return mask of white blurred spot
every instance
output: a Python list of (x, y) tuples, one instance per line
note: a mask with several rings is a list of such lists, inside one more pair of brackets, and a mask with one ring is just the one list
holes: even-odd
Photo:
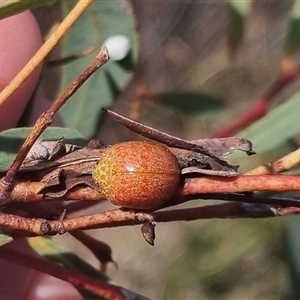
[(106, 39), (104, 43), (104, 45), (108, 48), (110, 59), (116, 61), (121, 60), (126, 57), (131, 47), (130, 46), (130, 42), (128, 38), (126, 36), (122, 35), (113, 35)]

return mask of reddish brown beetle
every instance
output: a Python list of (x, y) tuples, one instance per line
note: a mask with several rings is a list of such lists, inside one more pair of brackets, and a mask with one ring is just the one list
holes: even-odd
[(178, 187), (180, 175), (180, 170), (176, 156), (165, 146), (158, 143), (147, 141), (133, 141), (120, 143), (110, 147), (103, 153), (100, 160), (93, 170), (93, 178), (97, 183), (102, 194), (115, 205), (131, 208), (140, 209), (154, 209), (160, 206), (173, 196)]

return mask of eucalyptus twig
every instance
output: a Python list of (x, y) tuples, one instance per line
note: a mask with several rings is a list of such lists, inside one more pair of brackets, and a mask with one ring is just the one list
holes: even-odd
[[(107, 265), (110, 261), (117, 267), (116, 263), (112, 257), (112, 250), (110, 246), (102, 241), (96, 239), (91, 236), (80, 230), (75, 230), (68, 233), (72, 234), (71, 235), (84, 245), (93, 253), (100, 263), (100, 270), (104, 273), (106, 273)], [(17, 206), (15, 204), (15, 208), (19, 206), (19, 209), (23, 209), (33, 217), (41, 217), (48, 219), (53, 219), (53, 218), (57, 219), (61, 217), (61, 210), (53, 208), (52, 206), (45, 206), (41, 205), (35, 206), (28, 206), (28, 204), (23, 205), (23, 206), (18, 203)], [(76, 203), (80, 203), (93, 204), (85, 201), (80, 201)], [(69, 207), (63, 211), (70, 213)]]
[(96, 57), (86, 69), (79, 75), (76, 78), (69, 86), (63, 94), (59, 97), (56, 100), (47, 111), (40, 115), (32, 129), (30, 133), (23, 144), (17, 156), (5, 176), (1, 179), (0, 183), (1, 187), (0, 194), (0, 204), (4, 204), (10, 201), (9, 194), (13, 179), (20, 167), (27, 154), (35, 142), (42, 133), (52, 122), (53, 115), (64, 105), (67, 101), (81, 86), (93, 73), (102, 66), (109, 60), (109, 56), (107, 48), (104, 45)]
[(276, 175), (241, 175), (234, 177), (225, 177), (211, 176), (195, 178), (188, 178), (182, 191), (182, 195), (188, 196), (190, 195), (210, 193), (238, 193), (258, 191), (272, 191), (276, 192), (295, 191), (299, 191), (300, 176)]
[(125, 300), (126, 298), (121, 288), (114, 285), (111, 285), (103, 281), (89, 277), (78, 272), (47, 261), (43, 259), (27, 254), (21, 251), (15, 249), (11, 249), (10, 245), (0, 247), (0, 254), (1, 258), (11, 261), (36, 270), (63, 280), (68, 282), (78, 288), (82, 288), (106, 299), (117, 300)]
[[(155, 222), (164, 222), (186, 220), (194, 220), (206, 218), (229, 218), (233, 217), (237, 218), (254, 217), (267, 217), (280, 215), (295, 214), (300, 212), (300, 201), (288, 198), (262, 197), (257, 197), (247, 194), (227, 194), (221, 193), (219, 194), (200, 194), (197, 196), (203, 200), (216, 200), (227, 201), (230, 203), (202, 206), (197, 208), (162, 211), (150, 212), (137, 212), (132, 210), (120, 209), (110, 210), (94, 214), (71, 218), (60, 220), (48, 220), (44, 218), (26, 218), (10, 214), (0, 213), (0, 227), (7, 228), (11, 230), (25, 231), (28, 236), (61, 234), (65, 232), (82, 229), (93, 229), (135, 225), (147, 222), (151, 224), (155, 219)], [(169, 206), (176, 205), (189, 200), (197, 195), (188, 195), (184, 197), (175, 198), (179, 195), (175, 195), (174, 199), (170, 200)], [(46, 213), (45, 217), (49, 217)]]
[(156, 222), (161, 222), (184, 221), (193, 221), (203, 219), (212, 219), (216, 218), (221, 219), (244, 218), (269, 217), (274, 217), (274, 214), (270, 208), (270, 207), (263, 205), (256, 209), (247, 209), (243, 203), (239, 203), (229, 202), (229, 203), (210, 205), (203, 206), (195, 208), (180, 209), (176, 210), (164, 211), (157, 212), (154, 214)]
[(27, 218), (12, 214), (9, 214), (0, 212), (0, 227), (5, 229), (6, 228), (10, 230), (16, 230), (20, 232), (25, 232), (26, 236), (30, 236), (43, 235), (50, 231), (49, 230), (45, 225), (47, 225), (46, 220), (41, 218)]
[(272, 197), (256, 196), (251, 193), (210, 193), (208, 194), (193, 194), (182, 197), (178, 195), (174, 197), (170, 201), (166, 203), (166, 207), (170, 207), (176, 205), (192, 200), (198, 197), (203, 200), (216, 200), (232, 202), (236, 202), (250, 204), (268, 205), (286, 207), (295, 207), (300, 208), (300, 201), (296, 199), (290, 198)]
[(260, 166), (245, 173), (243, 174), (248, 175), (259, 175), (276, 174), (281, 173), (285, 171), (287, 171), (300, 164), (300, 148), (299, 148), (294, 151), (289, 153), (283, 157), (272, 163), (270, 163), (266, 166)]
[(61, 220), (48, 220), (44, 218), (26, 218), (12, 214), (8, 214), (0, 212), (0, 227), (7, 228), (13, 230), (24, 231), (28, 233), (28, 236), (37, 235), (37, 236), (44, 235), (49, 235), (62, 234), (73, 230), (97, 228), (103, 224), (107, 227), (116, 227), (119, 222), (130, 221), (136, 221), (138, 225), (146, 221), (149, 222), (153, 221), (153, 217), (152, 213), (142, 212), (138, 212), (131, 210), (115, 209), (106, 211), (101, 213)]

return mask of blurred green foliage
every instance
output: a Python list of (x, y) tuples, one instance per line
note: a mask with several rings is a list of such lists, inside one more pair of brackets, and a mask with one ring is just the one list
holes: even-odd
[(56, 2), (58, 0), (47, 0), (43, 1), (35, 0), (27, 1), (29, 0), (16, 0), (12, 1), (6, 1), (1, 3), (0, 6), (0, 19), (2, 19), (18, 13), (28, 9), (33, 9), (42, 6), (50, 5)]
[[(16, 128), (4, 131), (0, 133), (0, 153), (1, 157), (0, 166), (0, 170), (6, 170), (10, 166), (19, 150), (26, 137), (27, 137), (31, 129), (32, 128)], [(84, 146), (85, 141), (81, 134), (77, 131), (73, 129), (57, 127), (51, 127), (46, 129), (44, 133), (41, 135), (41, 139), (52, 140), (57, 140), (63, 136), (68, 143)]]
[(250, 9), (251, 1), (248, 0), (244, 1), (228, 0), (228, 13), (229, 17), (228, 32), (228, 44), (229, 50), (231, 55), (234, 55), (238, 49), (238, 47), (242, 42), (243, 41), (244, 29), (245, 18)]
[[(83, 52), (91, 47), (95, 47), (97, 52), (108, 37), (119, 35), (126, 37), (129, 40), (130, 50), (127, 56), (122, 60), (115, 61), (111, 60), (102, 68), (91, 77), (62, 108), (59, 112), (63, 119), (66, 126), (76, 129), (86, 138), (90, 138), (94, 137), (98, 130), (101, 120), (102, 115), (101, 108), (106, 107), (112, 104), (116, 97), (128, 82), (133, 73), (132, 64), (136, 58), (137, 52), (137, 37), (134, 18), (123, 10), (118, 1), (94, 1), (88, 9), (78, 21), (74, 25), (63, 40), (61, 55), (65, 57)], [(95, 56), (95, 51), (91, 54), (83, 57), (69, 64), (62, 65), (61, 71), (61, 84), (59, 93), (66, 89), (75, 76), (80, 73)], [(62, 6), (65, 15), (73, 7), (76, 1), (63, 1)]]
[(295, 1), (290, 15), (288, 27), (286, 36), (285, 47), (284, 52), (285, 50), (286, 55), (292, 55), (296, 53), (300, 46), (300, 5), (299, 1)]

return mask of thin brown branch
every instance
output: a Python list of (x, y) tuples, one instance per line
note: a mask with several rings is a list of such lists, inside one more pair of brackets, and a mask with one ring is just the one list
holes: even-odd
[(120, 209), (106, 211), (96, 214), (60, 220), (49, 220), (42, 218), (26, 218), (12, 214), (7, 214), (0, 212), (0, 227), (7, 228), (14, 230), (24, 231), (28, 233), (28, 235), (48, 235), (62, 234), (74, 230), (91, 228), (96, 225), (106, 224), (108, 227), (117, 226), (117, 222), (132, 221), (139, 221), (135, 224), (146, 222), (144, 221), (153, 221), (153, 217), (151, 213), (143, 212), (139, 212)]
[(253, 195), (253, 193), (211, 193), (207, 194), (203, 194), (187, 195), (183, 197), (176, 197), (176, 196), (171, 199), (166, 203), (165, 207), (171, 207), (175, 205), (181, 204), (188, 201), (197, 199), (200, 200), (217, 200), (229, 202), (236, 202), (250, 204), (255, 204), (275, 206), (284, 207), (290, 207), (292, 206), (300, 208), (300, 201), (296, 199), (291, 198), (273, 197), (266, 197)]
[(25, 218), (17, 215), (4, 213), (0, 212), (0, 227), (5, 228), (3, 229), (7, 228), (10, 230), (16, 230), (26, 232), (28, 233), (28, 236), (32, 235), (43, 235), (49, 232), (49, 230), (47, 227), (47, 220), (39, 218)]
[(260, 207), (256, 212), (253, 208), (253, 211), (250, 210), (248, 211), (243, 203), (235, 203), (228, 203), (212, 205), (208, 205), (195, 208), (182, 209), (156, 212), (154, 216), (156, 222), (161, 222), (184, 221), (191, 221), (203, 219), (208, 219), (219, 218), (223, 219), (240, 218), (248, 218), (263, 217), (267, 217), (274, 216), (274, 212), (273, 214), (268, 207), (264, 206)]
[(194, 220), (219, 218), (223, 219), (238, 218), (263, 218), (299, 214), (300, 212), (300, 207), (274, 207), (267, 205), (256, 205), (241, 203), (233, 202), (229, 202), (229, 203), (210, 205), (194, 208), (182, 209), (176, 210), (160, 211), (153, 214), (156, 222), (188, 221), (194, 221)]
[[(25, 218), (14, 215), (0, 213), (0, 226), (6, 228), (24, 231), (33, 235), (56, 234), (61, 234), (75, 230), (82, 229), (88, 229), (103, 228), (125, 226), (140, 224), (146, 221), (167, 222), (173, 221), (205, 219), (210, 218), (229, 218), (233, 217), (237, 218), (254, 217), (266, 217), (299, 213), (300, 209), (300, 201), (290, 199), (255, 197), (251, 195), (233, 194), (203, 194), (201, 198), (207, 200), (211, 199), (215, 200), (217, 199), (225, 201), (236, 201), (223, 204), (209, 205), (196, 208), (162, 211), (152, 212), (148, 213), (122, 209), (109, 210), (95, 214), (60, 220), (49, 220), (38, 218)], [(172, 203), (174, 205), (185, 201), (181, 198), (181, 202), (177, 200)]]
[(73, 270), (67, 269), (66, 268), (37, 257), (29, 255), (21, 251), (19, 251), (8, 246), (4, 246), (0, 248), (0, 256), (4, 259), (27, 267), (55, 277), (68, 282), (78, 288), (82, 288), (106, 299), (117, 300), (125, 300), (126, 298), (119, 287), (104, 282), (87, 276)]
[[(251, 204), (249, 205), (242, 202), (230, 202), (222, 204), (208, 205), (195, 208), (182, 209), (152, 212), (153, 218), (156, 222), (188, 221), (216, 218), (246, 218), (267, 217), (271, 217), (292, 214), (298, 214), (300, 211), (300, 207), (275, 208), (264, 204), (257, 206)], [(73, 219), (72, 224), (63, 224), (69, 228), (73, 227), (74, 228), (81, 223), (84, 223), (80, 219), (88, 218), (87, 227), (84, 229), (95, 229), (137, 225), (143, 223), (143, 221), (138, 219), (133, 215), (136, 213), (120, 210), (113, 210), (93, 215), (75, 218)], [(69, 227), (68, 225), (74, 225)]]
[(97, 51), (97, 47), (96, 46), (92, 46), (81, 52), (76, 53), (72, 55), (51, 61), (50, 60), (47, 64), (47, 67), (53, 68), (62, 66), (77, 60), (90, 54), (93, 52)]

